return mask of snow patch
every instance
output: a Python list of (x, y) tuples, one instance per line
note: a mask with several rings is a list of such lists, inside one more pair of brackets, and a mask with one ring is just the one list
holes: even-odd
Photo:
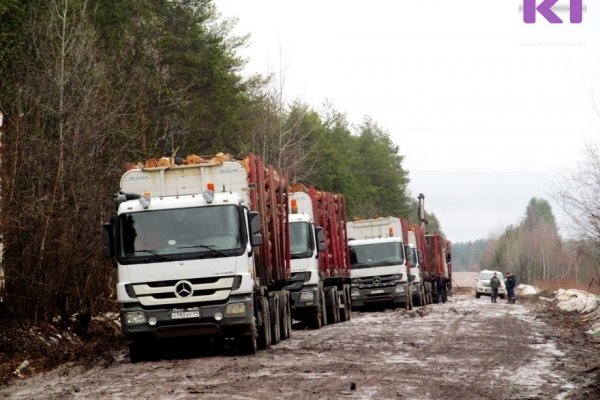
[(598, 299), (596, 295), (584, 291), (573, 289), (564, 290), (560, 289), (554, 293), (555, 297), (554, 297), (557, 302), (557, 306), (561, 309), (567, 311), (576, 311), (580, 313), (589, 313), (596, 310), (598, 307)]
[(518, 285), (517, 286), (517, 294), (522, 295), (535, 295), (539, 293), (540, 291), (541, 290), (533, 286), (524, 284), (520, 284)]

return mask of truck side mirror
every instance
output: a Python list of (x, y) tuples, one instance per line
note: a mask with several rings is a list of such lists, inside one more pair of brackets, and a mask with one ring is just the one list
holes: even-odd
[(411, 268), (412, 266), (412, 264), (410, 256), (412, 251), (409, 245), (404, 245), (405, 257), (407, 267)]
[(423, 253), (421, 250), (417, 250), (417, 255), (419, 264), (422, 265), (424, 264)]
[(103, 242), (103, 253), (104, 257), (109, 258), (114, 257), (114, 231), (112, 222), (111, 223), (103, 224), (102, 228), (103, 228), (102, 232)]
[(250, 240), (251, 246), (257, 246), (262, 244), (262, 238), (261, 231), (262, 225), (259, 212), (254, 211), (248, 212), (248, 217), (250, 232)]
[(315, 227), (315, 232), (317, 244), (317, 250), (320, 252), (324, 251), (325, 249), (324, 234), (323, 227)]

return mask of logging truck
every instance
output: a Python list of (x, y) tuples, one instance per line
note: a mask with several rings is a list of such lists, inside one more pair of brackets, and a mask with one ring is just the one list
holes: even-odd
[(310, 328), (317, 329), (325, 325), (347, 321), (351, 319), (350, 284), (350, 270), (346, 226), (345, 200), (342, 195), (317, 190), (311, 186), (307, 187), (301, 184), (295, 184), (290, 187), (290, 235), (291, 277), (290, 284), (285, 288), (290, 292), (292, 316)]
[(277, 172), (272, 166), (265, 166), (259, 157), (250, 154), (243, 160), (235, 160), (221, 154), (213, 158), (189, 157), (182, 163), (170, 159), (149, 163), (126, 171), (120, 181), (120, 190), (115, 196), (117, 213), (103, 228), (104, 254), (112, 259), (118, 271), (117, 294), (122, 330), (129, 348), (131, 361), (136, 362), (154, 351), (156, 340), (194, 336), (234, 340), (242, 353), (253, 354), (259, 349), (289, 337), (291, 329), (291, 313), (289, 293), (285, 288), (290, 279), (291, 267), (289, 252), (288, 185), (286, 174)]

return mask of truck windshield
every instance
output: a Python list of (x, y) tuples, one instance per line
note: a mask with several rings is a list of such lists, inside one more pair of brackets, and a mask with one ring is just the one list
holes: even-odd
[(383, 243), (375, 243), (350, 246), (350, 253), (351, 269), (355, 269), (394, 265), (403, 264), (404, 262), (403, 247), (401, 243), (395, 242), (387, 242)]
[(312, 256), (314, 251), (314, 246), (310, 231), (311, 233), (310, 226), (307, 222), (295, 222), (290, 224), (290, 255), (292, 259), (308, 258)]
[(137, 212), (119, 215), (118, 225), (119, 239), (119, 259), (132, 259), (131, 262), (139, 262), (138, 258), (144, 258), (148, 261), (163, 261), (177, 259), (211, 257), (233, 256), (242, 251), (240, 213), (239, 208), (233, 205), (217, 206)]

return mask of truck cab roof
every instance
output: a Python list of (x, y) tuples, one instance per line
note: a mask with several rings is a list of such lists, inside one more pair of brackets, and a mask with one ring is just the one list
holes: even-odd
[(390, 237), (386, 238), (382, 238), (362, 239), (355, 239), (349, 238), (349, 242), (348, 242), (350, 246), (357, 245), (363, 245), (375, 243), (403, 243), (402, 238), (398, 237)]

